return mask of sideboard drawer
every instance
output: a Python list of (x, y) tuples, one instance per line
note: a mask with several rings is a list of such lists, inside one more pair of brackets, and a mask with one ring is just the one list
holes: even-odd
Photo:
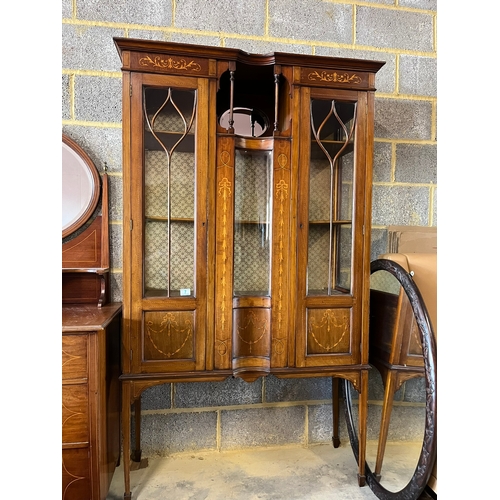
[(87, 448), (67, 449), (62, 450), (62, 500), (79, 500), (92, 498), (89, 453), (88, 447)]
[(62, 443), (89, 443), (89, 415), (88, 392), (88, 388), (87, 384), (71, 384), (62, 386)]
[(88, 374), (88, 335), (69, 335), (67, 334), (62, 336), (62, 379), (64, 380), (80, 378), (86, 378)]

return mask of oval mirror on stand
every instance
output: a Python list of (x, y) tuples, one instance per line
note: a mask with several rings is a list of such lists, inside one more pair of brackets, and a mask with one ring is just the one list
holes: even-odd
[(85, 224), (95, 209), (99, 200), (101, 180), (98, 172), (94, 164), (90, 158), (80, 146), (67, 136), (63, 134), (62, 137), (62, 237), (64, 238), (74, 232)]
[[(366, 482), (377, 497), (383, 500), (415, 500), (421, 497), (431, 476), (436, 456), (436, 411), (437, 405), (436, 382), (436, 343), (435, 336), (423, 298), (411, 275), (398, 263), (388, 259), (377, 259), (371, 263), (370, 290), (370, 359), (368, 428), (366, 460)], [(358, 462), (357, 411), (357, 394), (350, 382), (345, 381), (344, 394), (347, 428), (355, 457)]]

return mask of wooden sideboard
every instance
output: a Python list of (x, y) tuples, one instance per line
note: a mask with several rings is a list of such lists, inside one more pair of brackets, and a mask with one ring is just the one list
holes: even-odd
[(72, 139), (63, 134), (62, 165), (63, 193), (62, 262), (62, 500), (105, 500), (113, 474), (120, 457), (120, 353), (122, 318), (122, 303), (110, 303), (108, 181), (106, 172), (101, 176), (87, 153)]
[(99, 307), (92, 305), (67, 305), (62, 308), (62, 500), (105, 500), (112, 477), (120, 457), (120, 390), (119, 386), (120, 354), (121, 303), (110, 303)]

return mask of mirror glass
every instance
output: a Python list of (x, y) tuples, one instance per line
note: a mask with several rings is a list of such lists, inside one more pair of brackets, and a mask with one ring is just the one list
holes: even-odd
[(96, 207), (99, 196), (100, 182), (99, 174), (93, 163), (85, 152), (75, 142), (63, 135), (62, 148), (62, 236), (64, 237), (75, 231), (86, 222)]
[[(367, 482), (377, 496), (382, 499), (397, 498), (418, 498), (427, 482), (432, 466), (421, 466), (429, 461), (426, 457), (429, 448), (435, 449), (434, 429), (435, 425), (435, 392), (429, 400), (426, 386), (429, 364), (423, 356), (422, 341), (426, 335), (432, 334), (430, 327), (424, 335), (421, 325), (420, 296), (417, 288), (418, 298), (412, 291), (407, 292), (397, 277), (386, 269), (373, 270), (370, 279), (370, 313), (369, 334), (370, 338), (369, 361), (370, 365), (369, 380), (366, 463), (367, 473)], [(346, 406), (351, 409), (352, 428), (350, 434), (358, 430), (358, 393), (350, 383), (345, 383)], [(431, 386), (434, 386), (435, 370), (435, 345), (427, 353), (433, 373), (430, 374)], [(400, 268), (410, 285), (414, 286), (409, 276)], [(406, 496), (397, 497), (404, 490)], [(430, 407), (429, 419), (425, 419)]]
[[(244, 137), (260, 137), (266, 132), (269, 126), (269, 121), (266, 115), (261, 110), (241, 107), (235, 107), (233, 110), (233, 126), (235, 134)], [(222, 115), (219, 122), (222, 127), (229, 129), (230, 114), (230, 110), (226, 110)]]

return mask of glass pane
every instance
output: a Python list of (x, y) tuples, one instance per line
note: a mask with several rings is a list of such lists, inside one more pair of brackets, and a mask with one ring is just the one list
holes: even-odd
[(195, 213), (195, 143), (194, 139), (196, 106), (196, 91), (169, 88), (144, 88), (144, 97), (145, 129), (144, 133), (145, 193), (145, 247), (144, 292), (146, 297), (159, 296), (194, 296), (195, 271), (194, 267), (195, 237), (194, 225)]
[(308, 253), (308, 295), (331, 295), (349, 292), (351, 281), (353, 180), (355, 119), (356, 113), (356, 104), (327, 99), (312, 99), (311, 104), (311, 136), (309, 182), (309, 230)]
[(271, 223), (272, 181), (272, 155), (270, 151), (260, 151), (236, 150), (235, 161), (235, 214), (234, 247), (234, 295), (270, 296), (270, 289)]

